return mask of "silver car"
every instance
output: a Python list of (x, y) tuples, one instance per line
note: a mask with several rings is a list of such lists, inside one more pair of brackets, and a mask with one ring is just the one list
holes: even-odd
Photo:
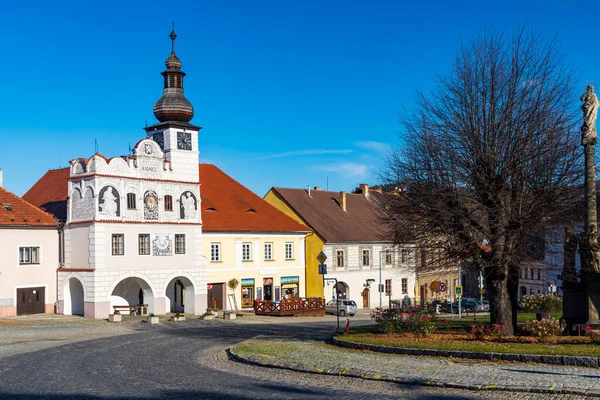
[[(357, 308), (355, 301), (351, 300), (338, 300), (339, 304), (339, 316), (344, 317), (342, 316), (348, 315), (352, 316), (356, 314)], [(334, 314), (334, 315), (338, 312), (338, 307), (335, 300), (330, 300), (326, 305), (326, 313)]]

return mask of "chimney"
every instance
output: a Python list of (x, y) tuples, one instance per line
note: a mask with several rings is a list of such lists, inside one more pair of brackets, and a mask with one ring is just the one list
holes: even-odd
[(308, 185), (307, 192), (308, 192), (308, 196), (311, 197), (312, 197), (311, 194), (311, 189), (310, 185)]
[(343, 211), (347, 211), (347, 195), (345, 191), (341, 191), (340, 194), (340, 205), (343, 210)]
[(371, 189), (379, 193), (383, 193), (383, 190), (382, 186), (376, 186)]
[(0, 187), (3, 187), (3, 172), (1, 168), (0, 171)]
[(314, 189), (316, 191), (321, 191), (321, 187), (319, 186), (315, 186)]
[(369, 191), (369, 186), (366, 184), (359, 184), (359, 187), (364, 197), (368, 197)]

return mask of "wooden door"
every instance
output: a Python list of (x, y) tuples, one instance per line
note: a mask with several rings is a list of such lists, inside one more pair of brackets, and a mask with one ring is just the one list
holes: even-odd
[(363, 308), (370, 308), (369, 302), (370, 298), (370, 290), (367, 288), (366, 287), (363, 291), (362, 295), (363, 301)]
[(45, 312), (45, 288), (41, 287), (36, 288), (27, 288), (17, 289), (17, 315), (22, 315), (39, 314)]
[(225, 291), (224, 289), (225, 283), (219, 283), (217, 284), (210, 284), (207, 295), (208, 297), (208, 308), (212, 308), (222, 310), (224, 309), (224, 295)]

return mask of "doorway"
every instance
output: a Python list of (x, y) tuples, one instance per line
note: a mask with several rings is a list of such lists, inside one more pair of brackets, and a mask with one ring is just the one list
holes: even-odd
[(370, 297), (370, 290), (369, 288), (365, 288), (362, 293), (363, 304), (363, 308), (367, 308), (366, 309), (370, 308), (370, 303), (369, 305)]
[(23, 315), (38, 314), (45, 313), (45, 288), (41, 287), (35, 288), (25, 288), (17, 289), (17, 315)]
[(225, 302), (224, 300), (225, 288), (225, 283), (217, 283), (213, 284), (209, 284), (208, 287), (207, 298), (208, 296), (208, 307), (219, 310), (223, 310)]
[(272, 301), (273, 299), (273, 278), (264, 278), (263, 281), (264, 301)]

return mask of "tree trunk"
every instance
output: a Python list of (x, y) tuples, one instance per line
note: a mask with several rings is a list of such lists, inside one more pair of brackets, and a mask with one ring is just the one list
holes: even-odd
[(492, 282), (488, 282), (488, 288), (490, 307), (490, 320), (492, 324), (496, 324), (503, 325), (505, 335), (511, 336), (515, 333), (513, 322), (513, 306), (511, 300), (511, 296), (509, 291), (508, 278), (504, 277), (503, 279), (496, 279)]

